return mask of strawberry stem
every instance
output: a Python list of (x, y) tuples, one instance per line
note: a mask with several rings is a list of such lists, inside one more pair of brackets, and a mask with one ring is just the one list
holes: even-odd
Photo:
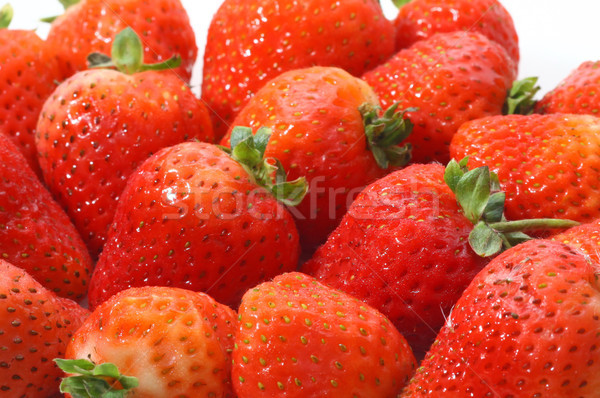
[(533, 238), (522, 231), (573, 227), (580, 224), (574, 221), (559, 219), (532, 219), (507, 221), (504, 215), (505, 193), (501, 191), (499, 180), (497, 175), (484, 166), (471, 170), (467, 168), (468, 156), (459, 162), (454, 159), (447, 165), (443, 179), (453, 192), (466, 217), (473, 223), (474, 227), (469, 236), (469, 242), (473, 250), (482, 257), (488, 257)]
[(531, 219), (499, 222), (488, 224), (491, 228), (499, 232), (516, 232), (521, 231), (551, 228), (570, 228), (579, 225), (579, 223), (571, 220), (561, 219), (554, 219), (544, 218), (542, 219)]
[(116, 35), (112, 45), (111, 56), (99, 53), (93, 53), (89, 55), (87, 59), (90, 68), (108, 68), (113, 67), (123, 73), (131, 75), (132, 74), (149, 70), (159, 70), (172, 69), (178, 67), (181, 63), (181, 59), (178, 55), (174, 56), (167, 60), (156, 64), (143, 64), (144, 52), (142, 41), (134, 30), (128, 27)]
[(289, 206), (295, 206), (299, 204), (307, 193), (308, 185), (304, 177), (288, 182), (286, 173), (282, 164), (278, 159), (270, 158), (265, 159), (264, 156), (268, 142), (272, 133), (271, 129), (264, 127), (260, 128), (253, 136), (251, 127), (238, 127), (233, 128), (230, 141), (232, 147), (228, 148), (220, 147), (225, 151), (245, 169), (254, 179), (255, 183), (267, 189), (281, 202)]
[(98, 398), (102, 397), (123, 398), (127, 396), (130, 391), (138, 387), (138, 380), (134, 377), (121, 375), (115, 364), (107, 363), (97, 365), (88, 360), (82, 359), (71, 360), (61, 359), (55, 359), (57, 366), (66, 373), (73, 375), (62, 379), (60, 386), (60, 392), (69, 394), (74, 398)]
[(409, 136), (412, 131), (413, 125), (411, 121), (403, 116), (408, 112), (415, 111), (415, 108), (409, 108), (401, 112), (396, 112), (399, 104), (397, 103), (388, 108), (380, 117), (379, 114), (381, 107), (368, 103), (364, 103), (358, 108), (362, 116), (366, 135), (369, 148), (373, 154), (378, 165), (383, 169), (387, 169), (391, 166), (396, 167), (404, 166), (410, 161), (412, 145), (408, 143), (403, 146), (398, 145)]
[(4, 29), (8, 28), (12, 20), (14, 13), (14, 11), (12, 7), (9, 3), (6, 3), (0, 10), (0, 29)]
[(529, 77), (524, 79), (514, 82), (505, 102), (502, 114), (509, 115), (513, 114), (526, 115), (532, 114), (537, 101), (533, 99), (541, 87), (537, 85), (538, 77)]

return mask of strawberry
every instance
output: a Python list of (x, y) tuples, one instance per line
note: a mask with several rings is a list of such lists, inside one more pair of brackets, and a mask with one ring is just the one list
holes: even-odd
[(441, 396), (456, 397), (472, 396), (477, 397), (596, 397), (600, 388), (598, 350), (600, 341), (598, 264), (592, 264), (569, 246), (545, 240), (532, 240), (509, 250), (494, 260), (480, 272), (460, 298), (433, 346), (401, 397)]
[(61, 296), (79, 300), (85, 296), (92, 263), (84, 243), (66, 214), (42, 184), (28, 165), (26, 160), (9, 138), (0, 134), (0, 258), (24, 269), (48, 289)]
[(411, 47), (399, 52), (384, 64), (365, 74), (362, 78), (373, 87), (381, 102), (381, 106), (385, 109), (397, 102), (401, 110), (411, 107), (418, 108), (413, 112), (408, 112), (407, 116), (415, 125), (412, 133), (406, 141), (413, 144), (412, 161), (418, 163), (434, 160), (446, 163), (450, 160), (448, 148), (453, 135), (464, 122), (490, 115), (501, 114), (506, 97), (516, 75), (517, 66), (500, 45), (475, 32), (455, 32), (435, 35), (425, 40), (417, 42)]
[(110, 51), (111, 45), (117, 34), (128, 26), (144, 39), (143, 58), (149, 63), (157, 63), (165, 61), (174, 54), (178, 54), (182, 59), (181, 66), (175, 70), (175, 74), (182, 80), (189, 82), (197, 53), (195, 37), (187, 14), (180, 0), (65, 0), (61, 1), (70, 5), (64, 14), (53, 21), (47, 37), (47, 51), (55, 56), (59, 63), (65, 78), (87, 68), (86, 58), (90, 53), (97, 51), (105, 53)]
[[(367, 184), (384, 175), (389, 167), (403, 165), (409, 159), (409, 147), (402, 148), (395, 146), (410, 133), (411, 125), (402, 119), (402, 113), (394, 114), (395, 107), (381, 118), (377, 117), (378, 100), (372, 89), (363, 81), (338, 68), (328, 67), (313, 67), (283, 73), (263, 86), (235, 118), (234, 126), (248, 126), (256, 130), (261, 127), (268, 127), (274, 132), (265, 152), (265, 156), (279, 159), (288, 173), (288, 178), (293, 179), (305, 176), (309, 185), (309, 194), (292, 213), (295, 217), (304, 248), (309, 251), (325, 241), (328, 235), (339, 223), (353, 197)], [(229, 145), (230, 132), (222, 139), (222, 144)]]
[[(61, 391), (80, 397), (134, 396), (139, 398), (162, 397), (233, 397), (231, 382), (231, 352), (233, 348), (233, 335), (237, 327), (236, 312), (217, 302), (207, 295), (182, 289), (166, 287), (144, 287), (129, 289), (119, 293), (96, 309), (75, 334), (67, 348), (66, 357), (71, 360), (57, 360), (58, 364), (65, 372), (79, 376), (67, 378), (61, 383)], [(127, 374), (121, 376), (119, 370)]]
[(517, 115), (489, 117), (467, 123), (460, 128), (452, 141), (450, 150), (453, 157), (460, 158), (469, 155), (469, 164), (472, 168), (487, 164), (492, 171), (496, 172), (506, 193), (506, 215), (508, 219), (543, 217), (559, 217), (584, 222), (589, 222), (600, 217), (600, 153), (596, 150), (600, 144), (600, 119), (586, 115), (568, 115), (554, 114), (522, 116)]
[(209, 30), (204, 58), (202, 97), (214, 112), (213, 119), (218, 136), (224, 135), (236, 115), (248, 101), (265, 83), (283, 72), (315, 65), (341, 67), (357, 77), (385, 60), (394, 53), (394, 26), (385, 17), (377, 0), (346, 0), (342, 2), (326, 3), (320, 0), (311, 0), (300, 2), (287, 2), (280, 0), (253, 0), (249, 1), (225, 0), (212, 20)]
[(593, 222), (576, 226), (556, 235), (552, 236), (552, 240), (566, 244), (578, 250), (588, 257), (594, 263), (600, 264), (600, 219), (593, 221)]
[(12, 9), (9, 4), (0, 9), (0, 57), (2, 64), (0, 71), (0, 96), (3, 100), (3, 104), (0, 108), (0, 133), (8, 135), (24, 154), (31, 168), (41, 177), (41, 171), (39, 167), (35, 145), (35, 129), (38, 117), (45, 99), (51, 94), (56, 87), (55, 81), (60, 79), (61, 73), (57, 62), (43, 51), (44, 42), (32, 31), (6, 29), (12, 18)]
[(89, 312), (71, 300), (58, 297), (41, 285), (24, 270), (0, 259), (0, 335), (0, 395), (8, 397), (54, 397), (58, 392), (61, 372), (51, 360), (57, 357), (63, 357), (68, 343), (72, 335), (83, 322)]
[(89, 302), (93, 308), (117, 292), (130, 287), (153, 285), (181, 287), (205, 292), (224, 304), (237, 305), (245, 290), (268, 278), (296, 268), (299, 254), (298, 234), (292, 217), (267, 189), (271, 189), (290, 205), (294, 202), (285, 199), (290, 193), (300, 200), (305, 192), (305, 182), (298, 181), (299, 187), (289, 183), (283, 184), (279, 175), (277, 185), (271, 184), (271, 173), (274, 168), (262, 159), (268, 136), (267, 130), (260, 130), (254, 138), (246, 128), (234, 132), (232, 158), (216, 146), (200, 142), (183, 143), (160, 151), (141, 165), (139, 169), (131, 176), (118, 204), (106, 247), (101, 254), (90, 283)]
[(383, 314), (352, 297), (328, 287), (301, 273), (288, 273), (277, 277), (250, 290), (245, 294), (239, 312), (239, 329), (235, 338), (232, 376), (236, 394), (241, 398), (262, 396), (277, 397), (374, 397), (389, 398), (396, 397), (414, 371), (416, 362), (406, 341)]
[[(149, 156), (160, 149), (186, 140), (195, 139), (211, 141), (213, 137), (211, 124), (207, 109), (194, 95), (188, 86), (172, 75), (152, 70), (138, 71), (161, 66), (141, 65), (142, 49), (139, 38), (128, 28), (118, 36), (113, 49), (113, 63), (128, 74), (108, 69), (96, 69), (78, 73), (60, 85), (44, 105), (37, 127), (37, 148), (40, 154), (40, 162), (46, 183), (59, 202), (64, 206), (88, 245), (92, 255), (96, 256), (103, 246), (108, 226), (114, 216), (114, 208), (129, 175)], [(95, 55), (93, 60), (107, 64), (107, 57)]]
[(574, 223), (555, 220), (526, 220), (510, 223), (502, 216), (504, 199), (496, 177), (485, 167), (469, 171), (465, 167), (466, 160), (460, 163), (452, 161), (446, 169), (439, 164), (413, 165), (393, 173), (371, 184), (361, 192), (338, 227), (330, 236), (328, 240), (301, 269), (325, 283), (363, 300), (386, 315), (407, 339), (418, 357), (428, 349), (449, 311), (471, 280), (496, 253), (531, 237), (516, 231), (553, 225), (565, 227)]
[(400, 3), (399, 12), (394, 22), (397, 30), (396, 41), (396, 49), (400, 50), (409, 47), (416, 42), (428, 38), (437, 33), (460, 31), (478, 32), (503, 46), (514, 61), (518, 64), (519, 58), (519, 42), (517, 33), (511, 16), (498, 0), (408, 0), (395, 0), (396, 3)]
[(558, 86), (548, 93), (537, 103), (536, 110), (540, 113), (557, 113), (586, 114), (597, 115), (600, 110), (600, 98), (597, 94), (600, 89), (600, 61), (593, 62), (589, 61), (582, 64), (568, 75)]

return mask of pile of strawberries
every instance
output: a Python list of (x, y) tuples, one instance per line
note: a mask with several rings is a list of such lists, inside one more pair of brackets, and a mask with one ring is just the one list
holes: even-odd
[(211, 22), (205, 51), (201, 99), (188, 86), (197, 51), (193, 29), (179, 0), (64, 0), (65, 13), (53, 21), (46, 41), (31, 32), (7, 29), (13, 13), (9, 5), (0, 10), (0, 284), (0, 397), (310, 397), (600, 397), (600, 123), (600, 62), (586, 62), (539, 101), (535, 77), (515, 82), (519, 60), (518, 37), (510, 15), (497, 0), (398, 0), (399, 14), (393, 22), (384, 17), (378, 0), (321, 1), (225, 0)]

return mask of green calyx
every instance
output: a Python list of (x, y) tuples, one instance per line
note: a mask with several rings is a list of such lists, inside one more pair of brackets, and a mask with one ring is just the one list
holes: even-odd
[(398, 103), (394, 104), (383, 113), (383, 115), (379, 116), (380, 107), (374, 105), (369, 103), (364, 103), (358, 108), (363, 118), (366, 138), (369, 148), (373, 154), (378, 165), (383, 169), (387, 169), (391, 166), (396, 167), (404, 166), (410, 161), (412, 146), (408, 143), (402, 146), (398, 145), (409, 136), (412, 131), (413, 125), (409, 119), (404, 118), (405, 113), (415, 111), (415, 108), (409, 108), (401, 112), (397, 112)]
[(411, 2), (413, 0), (392, 0), (393, 3), (398, 9), (407, 4)]
[(100, 53), (93, 53), (88, 56), (87, 60), (90, 68), (109, 68), (113, 67), (125, 74), (132, 74), (149, 70), (164, 70), (178, 67), (181, 63), (181, 58), (177, 55), (163, 62), (154, 64), (143, 64), (144, 52), (142, 41), (132, 28), (127, 27), (116, 35), (112, 45), (111, 56)]
[(270, 128), (262, 127), (253, 136), (252, 129), (248, 127), (235, 127), (232, 131), (230, 140), (231, 148), (221, 148), (225, 151), (245, 169), (254, 179), (257, 184), (265, 188), (273, 194), (276, 199), (288, 206), (295, 206), (299, 204), (307, 193), (308, 187), (306, 179), (302, 177), (290, 182), (287, 181), (287, 175), (281, 162), (277, 159), (269, 158), (265, 160), (264, 156), (268, 143), (272, 133)]
[(454, 193), (458, 203), (463, 210), (465, 216), (470, 220), (474, 227), (469, 236), (469, 242), (473, 250), (482, 257), (489, 257), (532, 238), (523, 231), (555, 228), (569, 228), (580, 224), (572, 220), (550, 219), (532, 219), (513, 221), (507, 221), (504, 215), (505, 193), (501, 191), (499, 180), (497, 175), (484, 166), (471, 170), (467, 169), (468, 156), (459, 162), (454, 159), (450, 161), (445, 170), (444, 179), (446, 183)]
[(59, 359), (55, 359), (57, 366), (66, 373), (73, 375), (63, 379), (60, 385), (60, 392), (69, 394), (74, 398), (125, 398), (132, 390), (138, 386), (138, 380), (134, 377), (121, 375), (117, 367), (111, 363), (106, 363), (97, 365), (88, 360), (82, 359), (71, 360)]
[(7, 29), (12, 21), (14, 13), (13, 7), (8, 3), (7, 2), (0, 10), (0, 29)]
[(533, 113), (535, 106), (537, 102), (534, 98), (541, 87), (537, 85), (538, 77), (530, 77), (514, 82), (512, 87), (507, 96), (503, 109), (503, 114), (508, 115), (515, 114), (524, 115), (528, 115)]
[(65, 10), (74, 5), (80, 2), (80, 0), (59, 0), (59, 1), (63, 6)]

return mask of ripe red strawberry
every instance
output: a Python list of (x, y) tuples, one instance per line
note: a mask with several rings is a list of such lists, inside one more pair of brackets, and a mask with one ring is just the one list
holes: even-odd
[[(303, 246), (310, 251), (325, 241), (328, 235), (339, 223), (353, 198), (364, 186), (385, 174), (390, 166), (401, 166), (409, 160), (409, 149), (395, 146), (410, 133), (411, 123), (402, 121), (402, 112), (394, 116), (393, 109), (381, 118), (375, 117), (378, 100), (372, 89), (363, 81), (338, 68), (328, 67), (314, 67), (286, 72), (273, 79), (259, 90), (233, 121), (235, 126), (248, 126), (255, 130), (261, 127), (269, 127), (273, 133), (264, 156), (277, 158), (288, 172), (288, 178), (306, 177), (309, 185), (309, 193), (298, 207), (290, 210), (295, 217)], [(223, 139), (222, 144), (229, 145), (230, 131)]]
[(232, 377), (236, 393), (241, 398), (262, 396), (277, 397), (374, 397), (389, 398), (396, 397), (416, 368), (416, 362), (406, 341), (385, 316), (357, 299), (328, 287), (301, 273), (288, 273), (277, 277), (250, 290), (245, 294), (239, 312), (239, 328), (235, 340)]
[(552, 240), (566, 244), (578, 250), (588, 257), (592, 261), (600, 265), (600, 219), (598, 219), (593, 222), (576, 226), (552, 237)]
[(24, 269), (48, 289), (61, 296), (79, 300), (85, 296), (92, 263), (84, 243), (66, 214), (42, 184), (28, 165), (26, 160), (9, 138), (0, 134), (0, 258)]
[[(165, 287), (145, 287), (130, 289), (119, 293), (98, 307), (75, 334), (67, 348), (66, 357), (73, 360), (57, 361), (65, 372), (82, 374), (79, 378), (67, 378), (61, 385), (61, 392), (89, 392), (92, 385), (105, 395), (98, 394), (90, 396), (105, 396), (122, 386), (120, 393), (141, 398), (166, 397), (233, 397), (231, 382), (231, 353), (237, 328), (237, 317), (235, 312), (204, 294), (181, 289)], [(114, 370), (114, 366), (128, 377), (119, 379), (101, 369), (108, 367)]]
[(534, 240), (515, 247), (494, 260), (475, 278), (456, 305), (431, 350), (401, 397), (433, 396), (464, 397), (596, 397), (600, 388), (598, 350), (600, 340), (598, 264), (592, 264), (568, 246), (550, 241)]
[(342, 2), (326, 3), (320, 0), (311, 0), (300, 2), (287, 2), (280, 0), (255, 0), (249, 1), (225, 0), (214, 17), (209, 29), (204, 60), (202, 97), (214, 112), (213, 119), (218, 137), (224, 134), (237, 114), (254, 94), (269, 80), (286, 71), (316, 65), (341, 67), (357, 77), (385, 60), (394, 53), (394, 26), (385, 17), (377, 0), (346, 0)]
[(39, 167), (35, 145), (35, 129), (38, 117), (45, 99), (51, 94), (56, 87), (56, 81), (60, 80), (61, 72), (56, 61), (43, 51), (44, 42), (32, 31), (6, 29), (12, 17), (12, 8), (5, 6), (0, 11), (0, 57), (2, 64), (0, 71), (0, 97), (3, 101), (0, 111), (0, 133), (8, 135), (24, 154), (31, 168), (41, 177), (41, 171)]
[(430, 37), (437, 33), (460, 31), (478, 32), (503, 46), (514, 61), (518, 64), (519, 58), (519, 47), (518, 36), (511, 16), (498, 0), (412, 0), (399, 8), (399, 13), (395, 20), (395, 25), (397, 30), (396, 41), (396, 49), (400, 50), (409, 47), (416, 42)]
[(600, 61), (593, 62), (589, 61), (582, 64), (568, 75), (556, 88), (545, 95), (544, 98), (537, 103), (536, 110), (540, 113), (559, 113), (582, 114), (589, 114), (598, 116), (600, 109), (600, 98), (597, 93), (600, 89)]
[(47, 39), (47, 51), (53, 54), (59, 62), (65, 79), (78, 71), (87, 69), (86, 57), (93, 52), (109, 53), (115, 36), (125, 28), (130, 27), (144, 39), (144, 60), (148, 63), (163, 62), (175, 54), (182, 57), (182, 65), (174, 71), (181, 80), (189, 81), (197, 54), (195, 37), (187, 14), (180, 0), (69, 0), (68, 3), (74, 4), (67, 9), (64, 15), (60, 16), (52, 23)]
[(555, 114), (522, 116), (516, 115), (484, 118), (463, 125), (453, 139), (450, 150), (453, 157), (460, 158), (469, 155), (469, 167), (488, 165), (492, 171), (496, 172), (506, 193), (506, 215), (508, 219), (543, 217), (557, 217), (587, 222), (600, 218), (600, 153), (596, 150), (600, 144), (600, 119), (586, 115), (568, 115)]
[[(511, 228), (519, 224), (507, 222), (502, 214), (504, 197), (494, 175), (484, 168), (467, 171), (463, 163), (450, 162), (446, 170), (439, 164), (413, 165), (384, 177), (369, 186), (358, 196), (339, 226), (303, 269), (321, 281), (363, 300), (386, 315), (407, 339), (418, 357), (427, 350), (452, 307), (471, 280), (490, 258), (503, 249), (531, 238)], [(573, 224), (555, 220), (521, 220), (521, 224), (529, 223), (543, 228), (553, 223), (568, 226)]]
[(57, 357), (63, 357), (68, 343), (72, 335), (83, 322), (89, 312), (71, 300), (58, 297), (41, 285), (24, 270), (0, 259), (0, 343), (0, 395), (8, 397), (52, 397), (57, 395), (62, 372), (57, 368), (52, 360)]
[[(51, 191), (66, 210), (88, 245), (91, 253), (96, 256), (104, 244), (108, 226), (112, 220), (116, 203), (130, 174), (146, 159), (161, 148), (192, 139), (212, 141), (213, 136), (211, 124), (207, 109), (194, 95), (188, 86), (172, 75), (156, 71), (139, 72), (128, 75), (117, 71), (105, 69), (95, 69), (78, 73), (60, 85), (44, 105), (37, 129), (37, 147), (45, 180)], [(124, 70), (141, 70), (141, 46), (132, 64), (122, 65), (117, 53), (115, 61)], [(120, 36), (115, 46), (117, 50), (130, 41), (138, 40), (130, 29), (126, 29)]]
[[(107, 244), (99, 259), (90, 283), (89, 299), (92, 309), (117, 292), (130, 287), (153, 285), (182, 287), (207, 293), (223, 304), (237, 305), (245, 290), (280, 273), (296, 269), (299, 253), (298, 235), (292, 217), (270, 192), (258, 185), (257, 180), (269, 186), (270, 176), (269, 166), (264, 169), (262, 157), (268, 136), (261, 131), (253, 142), (251, 132), (244, 131), (244, 139), (234, 134), (235, 145), (233, 155), (240, 163), (215, 146), (198, 142), (184, 143), (162, 150), (146, 161), (130, 178), (117, 207)], [(272, 189), (287, 191), (286, 187), (278, 185)], [(304, 187), (294, 194), (305, 193)]]
[(398, 101), (400, 109), (415, 107), (417, 111), (407, 113), (407, 117), (415, 124), (414, 129), (407, 141), (413, 145), (413, 161), (418, 163), (436, 160), (446, 164), (449, 160), (448, 147), (453, 135), (464, 122), (490, 115), (501, 114), (506, 96), (516, 76), (517, 66), (501, 46), (478, 33), (455, 32), (435, 35), (428, 39), (417, 42), (411, 47), (398, 53), (384, 64), (362, 76), (374, 89), (379, 97), (384, 110)]

